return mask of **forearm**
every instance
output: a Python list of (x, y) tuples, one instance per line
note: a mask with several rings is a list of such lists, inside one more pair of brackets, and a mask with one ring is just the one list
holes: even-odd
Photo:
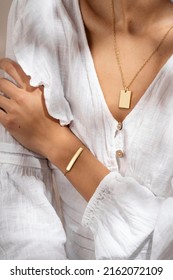
[[(88, 201), (91, 197), (95, 191), (97, 187), (103, 178), (110, 172), (101, 162), (97, 160), (91, 152), (85, 147), (83, 151), (75, 163), (70, 171), (65, 175), (68, 179), (81, 195)], [(62, 133), (54, 133), (54, 137), (52, 137), (50, 148), (48, 149), (47, 156), (48, 159), (64, 173), (68, 164), (78, 149), (84, 145), (67, 127), (60, 128)]]
[[(61, 127), (57, 122), (57, 120), (50, 116), (45, 105), (44, 98), (44, 87), (34, 87), (30, 86), (30, 77), (25, 74), (20, 66), (14, 62), (8, 59), (2, 59), (0, 62), (0, 68), (7, 72), (15, 81), (16, 85), (5, 79), (0, 79), (0, 90), (8, 97), (0, 96), (0, 117), (0, 122), (18, 142), (28, 149), (47, 158), (64, 173), (68, 164), (76, 152), (84, 144), (66, 127)], [(109, 172), (107, 168), (95, 158), (89, 150), (86, 147), (71, 170), (66, 175), (69, 180), (82, 196), (87, 200), (89, 200), (102, 180)]]

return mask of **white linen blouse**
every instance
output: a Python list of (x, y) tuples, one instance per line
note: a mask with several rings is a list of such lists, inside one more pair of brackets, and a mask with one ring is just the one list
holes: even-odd
[[(105, 177), (97, 188), (91, 200), (87, 203), (58, 169), (45, 159), (29, 151), (14, 140), (4, 128), (0, 127), (0, 259), (153, 259), (173, 259), (173, 103), (173, 55), (168, 59), (135, 107), (123, 122), (121, 129), (109, 110), (104, 98), (96, 73), (87, 41), (78, 1), (62, 0), (13, 0), (8, 23), (7, 56), (18, 62), (27, 74), (31, 76), (31, 85), (36, 86), (44, 83), (45, 88), (44, 97), (49, 114), (60, 121), (62, 125), (69, 125), (71, 129), (100, 161), (112, 171)], [(123, 152), (124, 157), (120, 158), (116, 157), (117, 151)]]

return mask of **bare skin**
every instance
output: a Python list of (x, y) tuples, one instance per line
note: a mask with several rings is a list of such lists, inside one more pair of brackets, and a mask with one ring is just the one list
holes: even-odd
[[(29, 87), (29, 79), (18, 65), (7, 59), (0, 60), (0, 67), (16, 80), (17, 86), (4, 79), (0, 79), (0, 91), (6, 94), (10, 99), (0, 96), (0, 107), (4, 110), (0, 110), (0, 122), (10, 133), (15, 138), (25, 147), (46, 157), (53, 163), (63, 172), (73, 155), (82, 144), (80, 140), (66, 127), (61, 127), (57, 121), (48, 115), (44, 102), (43, 93), (44, 87), (35, 88)], [(116, 0), (115, 5), (117, 9), (117, 36), (120, 48), (124, 72), (127, 82), (131, 79), (146, 58), (153, 50), (163, 35), (173, 23), (173, 6), (167, 1), (162, 0), (144, 1)], [(118, 93), (121, 88), (121, 82), (118, 69), (114, 60), (113, 45), (111, 29), (111, 20), (110, 7), (107, 0), (100, 1), (98, 0), (81, 0), (81, 9), (86, 27), (88, 39), (96, 69), (105, 98), (110, 110), (115, 118), (122, 121), (131, 110), (119, 110), (117, 107)], [(100, 182), (110, 171), (92, 155), (88, 149), (85, 149), (70, 172), (67, 174), (67, 178), (86, 200), (89, 200)], [(162, 47), (145, 69), (134, 83), (132, 89), (134, 96), (132, 107), (134, 107), (161, 67), (172, 53), (173, 47), (173, 37), (172, 32)], [(50, 129), (48, 135), (46, 127)], [(138, 6), (135, 5), (137, 1)]]
[[(118, 106), (120, 89), (123, 89), (120, 73), (115, 56), (113, 44), (111, 9), (110, 0), (105, 0), (101, 1), (97, 0), (80, 0), (81, 10), (85, 24), (88, 41), (94, 62), (98, 78), (107, 104), (114, 118), (119, 121), (123, 121), (125, 118), (138, 102), (161, 68), (173, 52), (173, 31), (171, 31), (164, 43), (159, 50), (141, 72), (130, 88), (133, 93), (132, 103), (130, 109), (119, 109)], [(155, 0), (149, 1), (115, 0), (115, 6), (117, 39), (125, 80), (128, 84), (132, 79), (141, 66), (157, 46), (164, 35), (173, 23), (173, 5), (168, 0)]]

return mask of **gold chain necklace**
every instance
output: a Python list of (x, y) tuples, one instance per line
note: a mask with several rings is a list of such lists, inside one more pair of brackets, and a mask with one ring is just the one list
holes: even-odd
[(122, 67), (120, 57), (119, 51), (117, 43), (116, 34), (116, 22), (115, 15), (114, 0), (111, 0), (112, 18), (113, 31), (114, 39), (114, 47), (116, 59), (121, 76), (122, 83), (124, 90), (123, 88), (120, 92), (119, 103), (119, 108), (123, 108), (128, 109), (130, 108), (132, 96), (132, 93), (129, 89), (129, 88), (142, 70), (145, 66), (151, 59), (158, 50), (165, 40), (170, 31), (173, 29), (173, 25), (170, 27), (161, 40), (157, 46), (151, 54), (146, 60), (143, 64), (139, 69), (132, 79), (128, 85), (126, 84)]

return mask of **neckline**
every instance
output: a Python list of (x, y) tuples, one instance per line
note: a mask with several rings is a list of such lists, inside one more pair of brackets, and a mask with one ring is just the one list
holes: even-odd
[[(85, 64), (86, 64), (88, 80), (89, 84), (92, 83), (96, 85), (97, 89), (98, 96), (101, 100), (106, 114), (108, 119), (110, 120), (113, 125), (117, 125), (118, 124), (118, 120), (113, 116), (108, 106), (103, 93), (97, 74), (95, 67), (94, 62), (88, 43), (86, 34), (83, 20), (80, 8), (79, 0), (75, 0), (76, 11), (79, 16), (80, 17), (77, 17), (79, 21), (80, 30), (82, 37), (83, 41), (82, 42), (84, 50), (83, 49)], [(168, 69), (169, 65), (173, 59), (173, 54), (171, 54), (159, 70), (155, 77), (154, 78), (145, 91), (142, 96), (134, 107), (127, 115), (122, 122), (123, 124), (127, 124), (137, 113), (142, 108), (143, 108), (145, 103), (147, 100), (147, 98), (156, 84), (156, 83), (161, 77), (164, 72)]]

